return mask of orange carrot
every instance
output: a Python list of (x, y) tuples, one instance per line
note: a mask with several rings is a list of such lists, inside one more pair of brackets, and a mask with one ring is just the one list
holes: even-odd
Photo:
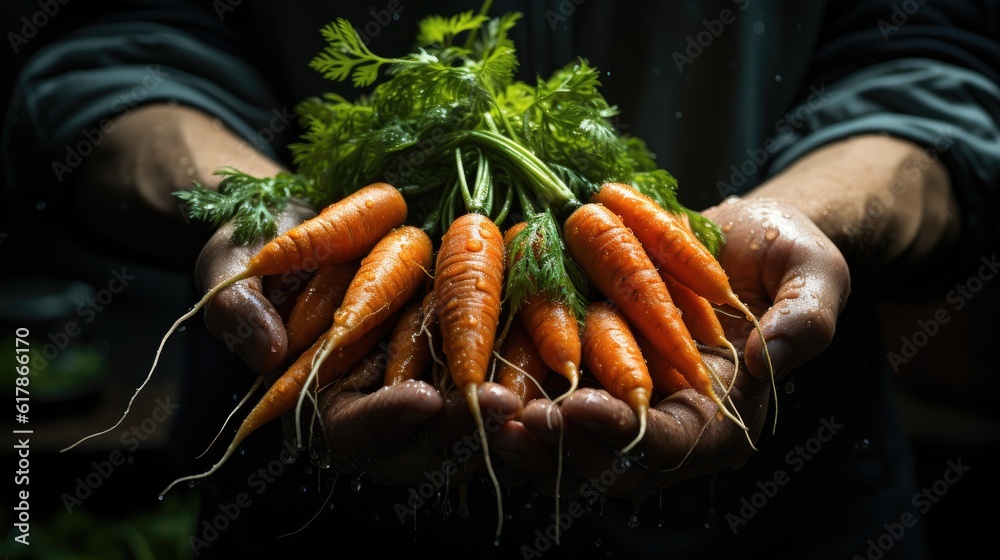
[(616, 306), (608, 302), (594, 302), (589, 305), (582, 336), (584, 365), (612, 396), (627, 403), (639, 419), (639, 431), (637, 436), (620, 451), (622, 455), (627, 454), (644, 436), (646, 429), (653, 383), (643, 355), (626, 318)]
[(726, 408), (714, 389), (712, 373), (705, 364), (664, 283), (638, 240), (614, 213), (602, 204), (588, 203), (574, 211), (564, 223), (565, 237), (570, 253), (600, 292), (619, 307), (634, 329), (644, 334), (654, 347), (680, 371), (694, 388), (717, 403), (720, 411), (744, 429), (745, 425)]
[[(430, 237), (420, 228), (406, 225), (392, 230), (382, 238), (362, 261), (345, 294), (342, 304), (335, 313), (333, 324), (321, 338), (321, 348), (314, 356), (312, 370), (296, 409), (296, 419), (299, 419), (303, 401), (309, 393), (309, 388), (322, 365), (333, 352), (355, 340), (406, 304), (422, 285), (432, 263), (433, 247)], [(301, 444), (301, 424), (296, 422), (297, 435)]]
[(325, 331), (332, 325), (334, 312), (341, 305), (347, 288), (359, 268), (359, 260), (320, 267), (309, 281), (304, 291), (299, 295), (286, 323), (288, 356), (296, 357), (307, 348)]
[(502, 358), (497, 375), (497, 382), (512, 391), (523, 405), (534, 399), (545, 396), (541, 387), (549, 376), (550, 369), (543, 361), (536, 346), (520, 322), (515, 322), (511, 326), (504, 340), (500, 353)]
[[(269, 388), (254, 407), (243, 420), (232, 441), (220, 460), (204, 473), (180, 478), (172, 482), (160, 493), (161, 497), (179, 482), (204, 478), (216, 472), (248, 436), (262, 426), (276, 419), (283, 414), (292, 410), (306, 386), (307, 379), (310, 374), (315, 355), (321, 350), (323, 340), (318, 340), (301, 355)], [(318, 386), (324, 387), (338, 380), (360, 360), (366, 356), (390, 330), (395, 321), (389, 319), (375, 326), (361, 337), (343, 347), (338, 359), (325, 362), (318, 372)]]
[(435, 295), (429, 290), (423, 297), (411, 301), (399, 320), (389, 338), (388, 351), (383, 386), (394, 386), (408, 380), (419, 379), (427, 370), (432, 363), (432, 351), (429, 331), (425, 325), (424, 312)]
[(486, 216), (474, 213), (460, 215), (451, 225), (442, 238), (436, 262), (434, 287), (438, 320), (448, 372), (453, 382), (465, 399), (477, 425), (483, 448), (486, 467), (495, 488), (498, 511), (497, 538), (502, 530), (503, 516), (501, 489), (490, 460), (487, 437), (478, 399), (478, 389), (485, 380), (494, 347), (500, 315), (505, 265), (503, 236), (495, 224)]
[[(517, 312), (519, 318), (545, 363), (549, 368), (566, 378), (570, 383), (569, 389), (561, 396), (555, 400), (557, 402), (574, 391), (578, 385), (581, 360), (581, 345), (578, 321), (568, 306), (537, 292), (524, 297)], [(510, 227), (505, 235), (505, 241), (509, 247), (511, 241), (525, 226), (525, 221)]]
[[(758, 320), (732, 289), (728, 276), (719, 262), (692, 233), (685, 219), (660, 207), (654, 200), (628, 185), (617, 183), (605, 183), (597, 194), (591, 197), (591, 201), (605, 205), (620, 217), (621, 221), (631, 230), (644, 247), (652, 262), (699, 295), (717, 305), (728, 305), (740, 311), (753, 324), (762, 341), (764, 337)], [(775, 400), (777, 393), (766, 344), (763, 344), (764, 357), (770, 371)]]
[(265, 244), (249, 261), (243, 270), (212, 288), (187, 312), (177, 319), (164, 336), (157, 350), (149, 373), (131, 397), (124, 413), (114, 425), (107, 429), (87, 436), (61, 451), (65, 452), (84, 441), (115, 429), (126, 417), (136, 397), (151, 377), (167, 339), (183, 322), (192, 317), (223, 289), (239, 281), (253, 277), (280, 274), (290, 271), (315, 268), (329, 264), (351, 261), (365, 255), (386, 232), (404, 222), (407, 214), (407, 206), (404, 198), (396, 188), (385, 183), (375, 183), (364, 187), (327, 207), (318, 215), (294, 227)]
[(665, 397), (679, 391), (691, 388), (691, 386), (675, 367), (655, 349), (645, 336), (638, 332), (632, 332), (645, 359), (654, 388), (661, 397)]
[(655, 265), (664, 269), (681, 283), (711, 302), (720, 305), (729, 305), (752, 317), (750, 312), (730, 287), (728, 276), (717, 260), (691, 232), (681, 217), (662, 208), (654, 200), (628, 185), (619, 183), (605, 183), (597, 194), (591, 197), (591, 201), (605, 206), (615, 213), (641, 243)]

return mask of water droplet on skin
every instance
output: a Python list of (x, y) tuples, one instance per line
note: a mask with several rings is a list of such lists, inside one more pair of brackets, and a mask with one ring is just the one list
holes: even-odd
[(766, 228), (764, 236), (767, 241), (772, 241), (777, 238), (779, 234), (779, 230), (775, 228)]
[(466, 250), (470, 252), (480, 252), (483, 248), (483, 242), (478, 239), (469, 239), (466, 243)]

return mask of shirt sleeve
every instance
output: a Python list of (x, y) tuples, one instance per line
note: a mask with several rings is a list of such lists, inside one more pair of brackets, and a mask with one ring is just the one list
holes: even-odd
[(898, 4), (886, 2), (857, 2), (855, 9), (839, 9), (827, 15), (826, 34), (818, 48), (810, 86), (811, 96), (796, 114), (806, 115), (798, 127), (789, 127), (779, 139), (781, 146), (767, 174), (774, 175), (803, 155), (823, 145), (859, 134), (884, 133), (911, 141), (924, 148), (924, 156), (914, 165), (930, 165), (931, 160), (939, 160), (945, 165), (962, 212), (963, 228), (961, 247), (978, 246), (980, 252), (986, 240), (999, 238), (995, 221), (990, 218), (990, 208), (996, 208), (1000, 178), (1000, 80), (1000, 47), (995, 30), (996, 14), (976, 11), (979, 4), (961, 2), (915, 4), (906, 12)]
[(178, 103), (203, 110), (252, 143), (264, 153), (274, 157), (273, 138), (261, 133), (277, 115), (285, 122), (293, 117), (278, 101), (260, 73), (236, 51), (220, 43), (218, 36), (206, 41), (205, 34), (181, 25), (119, 17), (82, 26), (40, 49), (26, 63), (16, 81), (3, 132), (5, 182), (14, 189), (40, 190), (56, 196), (77, 168), (114, 127), (114, 120), (142, 105), (157, 102)]

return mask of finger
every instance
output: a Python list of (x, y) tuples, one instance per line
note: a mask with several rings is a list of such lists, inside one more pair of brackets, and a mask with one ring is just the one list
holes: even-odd
[(516, 485), (548, 476), (555, 472), (556, 458), (551, 449), (537, 439), (533, 433), (520, 421), (512, 420), (504, 424), (490, 439), (491, 448), (501, 460), (498, 470), (498, 476), (502, 473), (506, 483)]
[[(772, 285), (778, 286), (773, 297), (774, 304), (759, 318), (763, 334), (767, 342), (767, 357), (760, 338), (752, 336), (748, 339), (745, 351), (748, 370), (759, 379), (766, 380), (770, 377), (766, 359), (768, 356), (775, 376), (780, 377), (796, 367), (820, 354), (832, 342), (838, 317), (845, 305), (850, 291), (850, 277), (845, 259), (837, 248), (816, 227), (807, 228), (804, 235), (793, 240), (776, 240), (776, 245), (770, 250), (787, 254), (787, 260), (777, 280)], [(786, 248), (783, 244), (793, 245)]]
[(205, 324), (210, 333), (225, 344), (230, 351), (236, 353), (255, 373), (269, 373), (277, 369), (284, 360), (287, 348), (287, 339), (284, 323), (278, 313), (260, 290), (260, 280), (248, 279), (223, 290), (210, 301), (205, 310)]
[(369, 395), (351, 391), (345, 391), (324, 400), (324, 423), (327, 429), (329, 446), (339, 456), (350, 456), (362, 453), (368, 455), (384, 452), (409, 439), (442, 411), (444, 401), (439, 392), (427, 383), (420, 381), (408, 381), (401, 384), (377, 391)]
[[(263, 292), (261, 278), (249, 278), (220, 291), (205, 308), (205, 323), (208, 330), (232, 352), (236, 352), (254, 372), (267, 374), (277, 369), (284, 360), (287, 349), (287, 338), (282, 318)], [(218, 229), (209, 240), (199, 255), (195, 269), (195, 280), (201, 294), (243, 271), (250, 260), (266, 242), (262, 240), (246, 245), (235, 245), (230, 241), (233, 227), (232, 222)], [(279, 216), (279, 230), (284, 231), (301, 222), (312, 211), (296, 205), (292, 205)]]
[(639, 429), (639, 422), (633, 410), (624, 402), (613, 397), (607, 391), (585, 388), (575, 392), (561, 402), (561, 411), (568, 420), (588, 432), (590, 436), (603, 445), (614, 448), (621, 448), (634, 439)]

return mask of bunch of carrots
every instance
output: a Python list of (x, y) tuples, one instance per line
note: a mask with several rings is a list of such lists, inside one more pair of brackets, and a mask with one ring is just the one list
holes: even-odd
[[(697, 344), (724, 346), (739, 361), (718, 320), (717, 307), (731, 307), (758, 327), (756, 318), (735, 294), (715, 256), (724, 241), (718, 226), (676, 202), (676, 181), (656, 164), (640, 139), (623, 136), (609, 122), (617, 112), (600, 94), (596, 70), (580, 59), (533, 86), (513, 80), (518, 58), (508, 35), (520, 14), (488, 18), (489, 1), (476, 13), (428, 17), (420, 23), (415, 51), (404, 57), (386, 58), (370, 52), (349, 22), (340, 19), (321, 30), (329, 45), (310, 65), (333, 80), (352, 79), (358, 88), (372, 85), (385, 67), (387, 79), (353, 102), (334, 95), (305, 101), (297, 107), (306, 134), (292, 148), (298, 173), (256, 178), (228, 168), (218, 192), (197, 186), (178, 195), (192, 207), (192, 215), (218, 224), (235, 222), (234, 243), (270, 239), (240, 273), (214, 287), (172, 325), (157, 350), (147, 382), (171, 333), (224, 289), (244, 279), (307, 271), (312, 277), (286, 318), (289, 364), (247, 413), (223, 456), (206, 472), (171, 483), (212, 475), (253, 431), (285, 414), (294, 412), (301, 445), (304, 407), (316, 408), (320, 391), (425, 378), (462, 394), (477, 425), (498, 505), (498, 536), (503, 518), (500, 487), (492, 467), (476, 391), (486, 381), (498, 381), (526, 401), (546, 397), (547, 381), (562, 379), (565, 389), (554, 402), (572, 393), (586, 377), (635, 410), (640, 431), (620, 452), (628, 453), (644, 438), (650, 406), (676, 391), (693, 388), (718, 404), (719, 414), (746, 429), (728, 397), (728, 389), (703, 362)], [(274, 217), (295, 196), (322, 210), (313, 218), (279, 235)], [(391, 349), (382, 369), (366, 359), (382, 345)], [(247, 398), (263, 383), (258, 377)]]

